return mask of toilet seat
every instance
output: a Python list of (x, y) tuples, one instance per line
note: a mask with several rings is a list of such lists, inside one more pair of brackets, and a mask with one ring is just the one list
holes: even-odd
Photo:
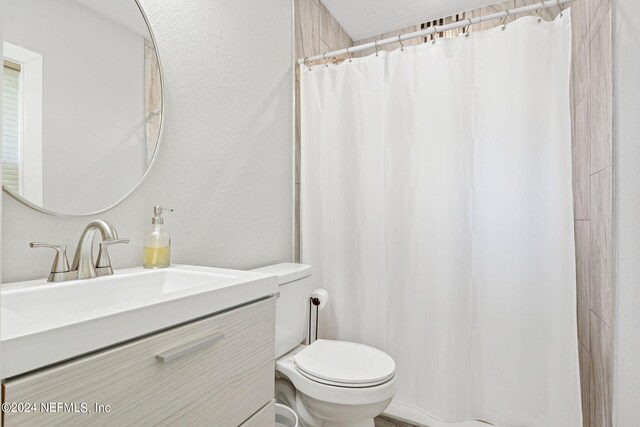
[(311, 398), (330, 403), (345, 405), (366, 405), (376, 402), (380, 402), (393, 397), (396, 389), (396, 377), (394, 373), (387, 381), (377, 385), (371, 386), (346, 386), (343, 384), (330, 384), (321, 382), (309, 375), (305, 375), (299, 368), (295, 366), (294, 357), (309, 346), (300, 346), (289, 353), (283, 356), (276, 361), (276, 371), (290, 380), (298, 391)]
[(377, 349), (361, 344), (343, 341), (318, 340), (294, 355), (293, 359), (295, 367), (301, 374), (310, 379), (321, 383), (334, 386), (359, 388), (375, 386), (386, 382), (395, 375), (395, 362), (389, 355)]

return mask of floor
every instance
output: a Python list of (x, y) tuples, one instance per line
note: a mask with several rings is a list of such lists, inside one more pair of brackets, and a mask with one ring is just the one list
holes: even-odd
[(418, 427), (418, 426), (391, 418), (386, 416), (381, 415), (375, 418), (375, 427)]

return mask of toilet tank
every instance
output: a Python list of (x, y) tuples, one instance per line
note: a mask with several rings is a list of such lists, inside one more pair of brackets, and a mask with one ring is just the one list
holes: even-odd
[(281, 263), (252, 270), (278, 276), (279, 290), (280, 295), (276, 303), (276, 359), (292, 350), (306, 339), (308, 324), (309, 302), (310, 294), (314, 288), (311, 275), (312, 270), (310, 265), (290, 263)]

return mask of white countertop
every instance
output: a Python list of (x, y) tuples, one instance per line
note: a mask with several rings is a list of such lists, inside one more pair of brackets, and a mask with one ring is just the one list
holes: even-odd
[(174, 326), (276, 294), (278, 287), (276, 276), (257, 272), (181, 265), (174, 265), (166, 269), (146, 270), (139, 268), (120, 270), (110, 276), (58, 283), (47, 283), (45, 279), (2, 285), (0, 336), (2, 348), (1, 378), (7, 378)]

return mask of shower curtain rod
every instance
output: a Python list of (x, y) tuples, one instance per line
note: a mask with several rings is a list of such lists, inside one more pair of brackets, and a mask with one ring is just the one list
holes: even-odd
[(439, 26), (433, 26), (428, 29), (375, 41), (360, 45), (305, 58), (301, 58), (297, 60), (297, 64), (303, 64), (320, 60), (325, 60), (339, 56), (346, 55), (350, 55), (357, 52), (373, 48), (377, 49), (382, 46), (420, 37), (424, 37), (432, 34), (470, 26), (478, 23), (500, 19), (505, 19), (510, 16), (553, 7), (557, 7), (562, 10), (564, 5), (575, 0), (549, 0), (547, 1), (540, 1), (539, 3), (508, 10), (485, 16), (470, 18), (452, 23)]

